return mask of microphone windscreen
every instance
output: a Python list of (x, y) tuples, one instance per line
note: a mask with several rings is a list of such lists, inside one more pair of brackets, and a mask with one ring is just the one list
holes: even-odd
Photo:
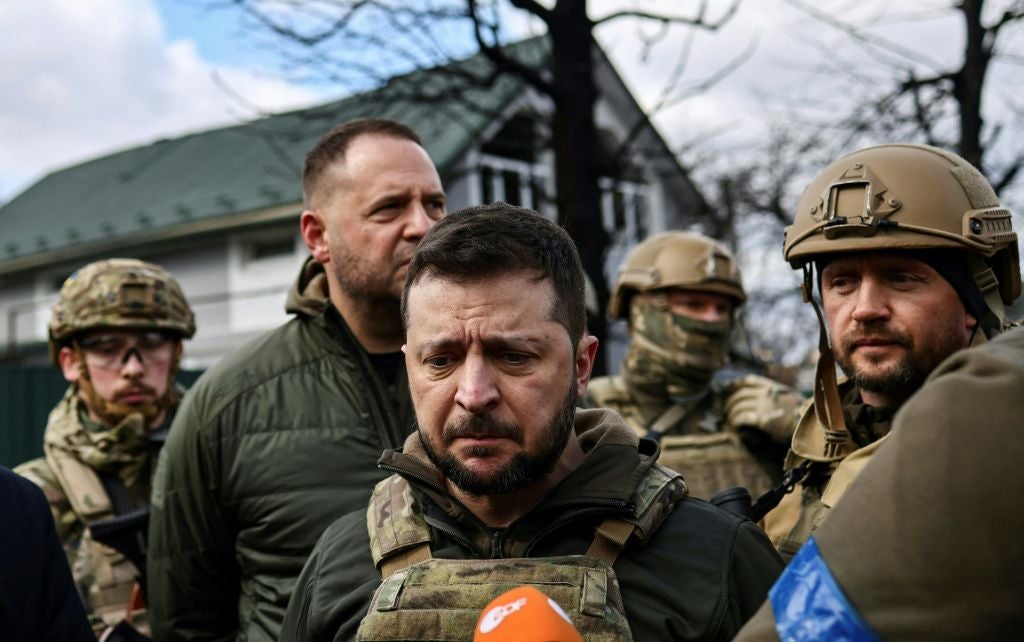
[(539, 590), (528, 586), (521, 586), (504, 593), (488, 604), (483, 611), (474, 631), (473, 642), (583, 642), (582, 638), (565, 613), (558, 605)]

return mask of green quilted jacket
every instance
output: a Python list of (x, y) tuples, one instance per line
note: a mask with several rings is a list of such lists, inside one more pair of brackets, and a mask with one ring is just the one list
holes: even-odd
[(386, 475), (375, 464), (384, 449), (399, 447), (414, 425), (403, 368), (395, 404), (362, 348), (328, 300), (322, 266), (308, 261), (289, 297), (288, 308), (296, 317), (238, 350), (201, 376), (179, 410), (157, 467), (152, 501), (147, 598), (155, 640), (242, 640), (257, 642), (276, 641), (287, 603), (304, 562), (322, 532), (337, 516), (365, 507), (374, 485)]

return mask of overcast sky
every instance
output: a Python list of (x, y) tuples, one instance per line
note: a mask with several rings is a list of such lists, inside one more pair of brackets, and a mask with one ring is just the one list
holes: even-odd
[[(189, 132), (250, 119), (261, 111), (272, 112), (306, 105), (339, 96), (331, 87), (290, 84), (276, 74), (272, 54), (247, 45), (230, 13), (196, 11), (202, 0), (4, 0), (0, 18), (0, 97), (0, 202), (7, 200), (50, 171), (123, 148)], [(815, 80), (810, 59), (831, 54), (828, 44), (841, 38), (779, 0), (746, 0), (736, 18), (717, 34), (696, 35), (684, 77), (698, 83), (750, 45), (757, 44), (753, 58), (719, 86), (658, 116), (656, 121), (669, 142), (676, 143), (710, 129), (725, 131), (722, 141), (740, 141), (757, 127), (765, 105), (776, 96), (806, 92)], [(643, 104), (655, 101), (686, 39), (676, 31), (643, 59), (640, 35), (657, 32), (623, 22), (600, 30), (597, 36)], [(934, 60), (949, 60), (960, 50), (958, 39), (947, 20), (895, 26), (902, 43), (919, 43)], [(686, 0), (592, 0), (591, 17), (601, 16), (608, 6), (636, 6), (675, 11), (687, 4)], [(946, 4), (917, 1), (915, 7)], [(709, 3), (715, 8), (727, 4), (723, 0)]]

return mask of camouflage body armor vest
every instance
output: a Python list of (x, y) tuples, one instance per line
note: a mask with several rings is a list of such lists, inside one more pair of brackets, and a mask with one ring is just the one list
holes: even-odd
[(375, 592), (366, 617), (361, 622), (356, 639), (360, 642), (467, 641), (472, 639), (476, 622), (484, 608), (497, 596), (518, 586), (529, 585), (541, 591), (560, 605), (587, 642), (633, 642), (613, 564), (632, 534), (644, 543), (686, 493), (686, 485), (677, 473), (654, 465), (637, 490), (640, 501), (634, 518), (608, 518), (597, 528), (593, 542), (583, 556), (455, 560), (433, 558), (430, 549), (431, 536), (428, 525), (417, 509), (408, 482), (397, 474), (380, 482), (374, 490), (367, 514), (372, 556), (385, 581)]
[(96, 616), (107, 626), (114, 626), (126, 619), (142, 634), (149, 635), (145, 609), (126, 610), (133, 600), (133, 592), (139, 576), (138, 569), (120, 552), (93, 539), (89, 527), (96, 522), (116, 516), (111, 501), (99, 477), (94, 470), (64, 451), (46, 447), (46, 461), (58, 479), (65, 492), (73, 511), (85, 526), (72, 568), (75, 579), (87, 578), (84, 598), (89, 613)]
[[(789, 561), (823, 522), (881, 445), (888, 439), (888, 434), (862, 448), (849, 439), (835, 456), (824, 456), (825, 429), (819, 420), (812, 404), (808, 402), (794, 434), (793, 444), (785, 463), (786, 471), (801, 466), (808, 467), (807, 475), (794, 491), (784, 496), (779, 505), (764, 517), (764, 529), (784, 560)], [(840, 393), (846, 396), (852, 392), (852, 383), (846, 382), (840, 385)]]
[[(128, 613), (139, 574), (134, 564), (118, 551), (93, 539), (89, 527), (98, 522), (115, 516), (117, 512), (108, 491), (95, 468), (83, 461), (81, 457), (94, 458), (102, 462), (114, 461), (119, 446), (128, 441), (146, 438), (140, 416), (129, 417), (117, 426), (98, 433), (90, 431), (79, 416), (78, 398), (72, 386), (50, 414), (44, 442), (45, 457), (18, 466), (15, 470), (42, 488), (51, 507), (59, 533), (64, 543), (75, 582), (81, 593), (96, 634), (125, 619), (141, 633), (148, 635), (149, 628), (145, 608), (134, 609)], [(130, 466), (135, 483), (126, 493), (148, 495), (148, 467), (139, 455), (124, 454), (124, 466)], [(100, 442), (113, 435), (130, 433), (133, 437), (104, 446)]]
[(660, 445), (659, 464), (683, 473), (690, 496), (709, 500), (717, 491), (736, 486), (746, 487), (755, 498), (768, 491), (777, 483), (752, 453), (744, 446), (737, 431), (726, 423), (722, 407), (724, 402), (712, 382), (703, 394), (688, 404), (667, 404), (662, 411), (660, 403), (654, 412), (638, 403), (630, 394), (622, 376), (610, 376), (591, 380), (587, 393), (594, 407), (607, 407), (619, 414), (639, 436), (656, 439)]

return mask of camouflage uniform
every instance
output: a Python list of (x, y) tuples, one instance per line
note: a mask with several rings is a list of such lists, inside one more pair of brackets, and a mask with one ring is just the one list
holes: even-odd
[[(1003, 310), (1021, 294), (1017, 236), (1012, 229), (1010, 212), (1000, 206), (996, 195), (981, 173), (955, 154), (921, 145), (884, 145), (855, 152), (830, 164), (805, 190), (792, 225), (787, 228), (784, 255), (794, 268), (804, 269), (804, 299), (813, 303), (811, 262), (826, 260), (841, 252), (905, 252), (954, 251), (963, 255), (970, 283), (951, 283), (979, 325), (973, 342), (980, 343), (1011, 326)], [(888, 436), (890, 416), (898, 409), (876, 410), (860, 403), (860, 392), (850, 383), (836, 384), (834, 361), (823, 320), (819, 310), (820, 339), (814, 398), (798, 423), (785, 464), (789, 475), (800, 482), (789, 485), (793, 491), (764, 520), (765, 529), (784, 557), (791, 557), (816, 530)]]
[[(97, 471), (116, 475), (138, 509), (148, 504), (156, 449), (150, 440), (141, 415), (131, 415), (112, 428), (91, 421), (75, 386), (71, 386), (50, 414), (44, 437), (45, 456), (20, 465), (14, 470), (41, 487), (47, 498), (77, 586), (86, 604), (88, 612), (98, 630), (115, 625), (123, 619), (139, 572), (121, 553), (92, 539), (87, 527), (91, 524), (114, 516), (114, 511)], [(144, 612), (135, 612), (131, 622), (141, 631), (146, 629)]]
[(746, 299), (734, 258), (724, 246), (694, 233), (673, 232), (657, 235), (640, 244), (627, 259), (617, 279), (609, 308), (610, 316), (623, 319), (628, 311), (631, 342), (619, 376), (597, 378), (590, 383), (584, 405), (610, 408), (622, 415), (637, 434), (658, 440), (661, 445), (660, 463), (683, 473), (692, 496), (708, 499), (719, 490), (735, 486), (746, 486), (755, 498), (779, 482), (783, 455), (803, 399), (795, 390), (764, 377), (751, 375), (730, 379), (715, 376), (726, 364), (733, 321), (711, 322), (673, 313), (668, 304), (667, 289), (673, 288), (724, 295), (739, 306)]
[(469, 640), (481, 609), (493, 598), (518, 584), (538, 584), (564, 608), (587, 640), (729, 640), (761, 600), (781, 565), (757, 526), (697, 499), (687, 498), (679, 475), (654, 464), (655, 444), (638, 438), (615, 414), (605, 410), (578, 410), (574, 425), (586, 458), (540, 504), (506, 528), (489, 529), (445, 491), (445, 478), (429, 461), (416, 433), (407, 438), (403, 451), (386, 451), (379, 466), (397, 474), (378, 483), (369, 510), (340, 518), (325, 531), (300, 576), (279, 640)]
[[(89, 527), (95, 523), (148, 505), (157, 444), (150, 438), (160, 427), (151, 425), (151, 420), (162, 413), (167, 426), (183, 390), (172, 384), (182, 339), (194, 333), (193, 315), (174, 278), (158, 266), (131, 259), (112, 259), (87, 265), (70, 276), (62, 288), (50, 322), (50, 353), (55, 362), (62, 347), (70, 347), (82, 358), (77, 339), (81, 332), (102, 328), (164, 331), (178, 338), (166, 393), (150, 407), (139, 410), (100, 399), (89, 383), (88, 367), (81, 365), (82, 383), (73, 383), (50, 414), (44, 436), (44, 457), (21, 464), (15, 470), (39, 486), (48, 500), (77, 585), (97, 633), (125, 619), (140, 571), (119, 552), (92, 539)], [(144, 634), (148, 630), (144, 609), (133, 609), (129, 622)], [(91, 419), (90, 412), (108, 421), (100, 423)]]

